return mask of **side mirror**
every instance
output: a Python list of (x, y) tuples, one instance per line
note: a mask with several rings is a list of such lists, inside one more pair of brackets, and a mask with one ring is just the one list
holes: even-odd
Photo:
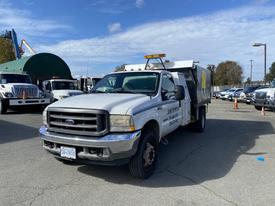
[(184, 87), (180, 85), (176, 85), (176, 100), (183, 100), (185, 97), (185, 92)]

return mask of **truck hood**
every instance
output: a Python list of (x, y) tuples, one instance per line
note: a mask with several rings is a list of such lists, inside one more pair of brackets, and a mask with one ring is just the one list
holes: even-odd
[(111, 114), (132, 114), (133, 110), (138, 108), (138, 107), (142, 106), (146, 103), (150, 102), (151, 98), (149, 96), (141, 94), (112, 94), (108, 93), (110, 94), (87, 94), (76, 96), (69, 98), (63, 99), (52, 104), (47, 107), (50, 108), (54, 108), (58, 107), (67, 108), (92, 109), (101, 110), (105, 110), (109, 112)]
[(263, 89), (255, 90), (255, 93), (265, 92), (267, 96), (267, 98), (271, 98), (270, 97), (274, 98), (275, 88), (265, 88)]
[(265, 88), (263, 89), (258, 89), (253, 92), (264, 92), (275, 91), (275, 88)]

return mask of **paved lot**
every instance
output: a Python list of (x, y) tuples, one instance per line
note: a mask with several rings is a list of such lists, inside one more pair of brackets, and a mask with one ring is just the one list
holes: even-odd
[[(42, 149), (38, 135), (38, 129), (41, 124), (41, 114), (37, 113), (20, 114), (16, 113), (0, 116), (0, 205), (121, 205), (211, 205), (257, 205), (261, 206), (268, 205), (275, 205), (275, 134), (274, 130), (275, 118), (275, 113), (267, 112), (267, 116), (263, 116), (250, 105), (241, 104), (238, 112), (234, 112), (232, 103), (214, 100), (209, 108), (207, 128), (204, 134), (196, 134), (183, 129), (179, 130), (168, 137), (169, 141), (168, 146), (161, 146), (158, 168), (155, 174), (149, 180), (140, 180), (134, 179), (130, 176), (126, 167), (113, 167), (89, 166), (74, 164), (65, 164), (57, 160)], [(260, 156), (264, 157), (265, 161), (256, 160)]]

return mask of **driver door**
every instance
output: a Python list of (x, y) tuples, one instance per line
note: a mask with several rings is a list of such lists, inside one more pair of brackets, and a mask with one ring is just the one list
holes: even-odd
[(161, 92), (162, 104), (158, 108), (159, 115), (160, 117), (163, 130), (162, 131), (162, 136), (164, 136), (175, 130), (175, 129), (179, 127), (180, 123), (180, 115), (179, 102), (180, 101), (176, 100), (175, 93), (176, 95), (176, 89), (174, 81), (171, 75), (169, 74), (163, 74), (161, 84)]

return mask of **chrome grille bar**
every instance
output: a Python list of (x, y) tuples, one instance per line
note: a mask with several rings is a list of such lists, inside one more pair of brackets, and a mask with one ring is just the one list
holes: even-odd
[(90, 136), (101, 136), (107, 133), (109, 129), (108, 120), (108, 112), (103, 110), (76, 109), (72, 108), (73, 109), (67, 108), (48, 108), (47, 120), (49, 128), (49, 131), (59, 133), (70, 134)]
[(255, 98), (258, 99), (266, 99), (267, 95), (266, 92), (256, 92)]
[(98, 119), (95, 117), (79, 117), (75, 116), (61, 115), (55, 115), (51, 114), (50, 116), (51, 118), (68, 119), (82, 120), (91, 121), (95, 121)]
[(38, 88), (36, 86), (32, 85), (14, 85), (13, 88), (13, 92), (15, 96), (19, 98), (23, 97), (23, 93), (25, 92), (25, 95), (28, 97), (38, 97)]

